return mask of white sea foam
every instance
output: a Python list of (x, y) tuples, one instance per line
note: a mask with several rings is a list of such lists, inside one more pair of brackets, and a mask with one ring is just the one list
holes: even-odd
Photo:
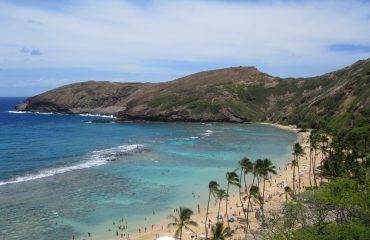
[(19, 111), (6, 111), (9, 113), (22, 114), (27, 113), (29, 112)]
[(192, 137), (188, 137), (178, 138), (174, 138), (168, 139), (171, 141), (185, 141), (190, 140), (197, 139), (200, 137), (193, 136)]
[(97, 151), (93, 151), (89, 153), (86, 157), (88, 160), (78, 163), (74, 165), (48, 169), (42, 170), (37, 173), (16, 177), (16, 178), (4, 181), (0, 181), (0, 186), (8, 184), (23, 182), (42, 178), (49, 177), (54, 175), (72, 171), (76, 170), (85, 169), (98, 166), (105, 164), (109, 161), (114, 161), (118, 157), (128, 153), (132, 151), (137, 150), (144, 147), (144, 145), (138, 144), (134, 144), (132, 145), (124, 145), (112, 148)]
[(59, 114), (61, 113), (47, 112), (39, 112), (23, 111), (15, 111), (9, 110), (11, 111), (7, 111), (8, 113), (21, 114), (35, 114), (46, 115)]
[(56, 114), (58, 113), (48, 112), (34, 112), (34, 114), (47, 115), (51, 115)]
[[(56, 115), (64, 115), (63, 113), (51, 112), (39, 112), (23, 111), (19, 111), (9, 110), (8, 113), (21, 114), (34, 114), (47, 115), (51, 115), (55, 114)], [(95, 114), (91, 114), (85, 113), (87, 114), (78, 114), (79, 116), (86, 117), (94, 117), (107, 118), (111, 118), (115, 119), (116, 117), (113, 115), (109, 115)]]
[(209, 136), (213, 134), (213, 131), (211, 130), (206, 130), (205, 133), (200, 134), (203, 136)]
[(117, 118), (113, 115), (109, 115), (93, 114), (79, 114), (79, 116), (88, 117), (94, 117), (109, 118), (115, 118), (113, 119)]

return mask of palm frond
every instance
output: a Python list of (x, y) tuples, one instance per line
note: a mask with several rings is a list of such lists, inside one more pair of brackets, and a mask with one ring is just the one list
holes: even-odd
[(186, 221), (185, 224), (190, 225), (196, 227), (198, 226), (198, 223), (192, 220), (188, 221)]

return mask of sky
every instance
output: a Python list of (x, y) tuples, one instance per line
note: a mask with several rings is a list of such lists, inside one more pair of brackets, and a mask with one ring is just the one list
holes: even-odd
[(360, 0), (310, 0), (153, 0), (21, 0), (0, 0), (0, 96), (31, 96), (69, 83), (91, 80), (131, 82), (156, 82), (172, 80), (199, 71), (235, 66), (255, 66), (261, 71), (274, 76), (287, 77), (306, 77), (320, 75), (350, 65), (358, 60), (370, 58), (370, 1)]

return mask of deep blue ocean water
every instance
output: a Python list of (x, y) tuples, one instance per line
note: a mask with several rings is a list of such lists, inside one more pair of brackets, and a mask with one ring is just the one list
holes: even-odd
[[(296, 133), (269, 126), (257, 124), (185, 123), (89, 123), (90, 120), (100, 118), (89, 116), (21, 113), (13, 113), (14, 107), (25, 98), (0, 98), (0, 239), (70, 239), (73, 235), (80, 239), (89, 232), (103, 236), (115, 236), (115, 230), (111, 223), (123, 217), (128, 223), (129, 231), (136, 231), (139, 226), (149, 226), (168, 215), (176, 207), (185, 205), (195, 210), (198, 202), (204, 207), (208, 183), (211, 179), (223, 182), (225, 171), (237, 168), (237, 161), (246, 155), (252, 159), (268, 157), (277, 165), (281, 165), (289, 160), (291, 147), (297, 140)], [(192, 192), (201, 198), (194, 200)]]

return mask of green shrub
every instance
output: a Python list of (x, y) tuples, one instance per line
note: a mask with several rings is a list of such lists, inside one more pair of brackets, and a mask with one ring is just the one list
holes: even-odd
[(209, 102), (203, 99), (199, 99), (195, 101), (194, 101), (189, 104), (189, 107), (193, 113), (198, 114), (200, 114), (206, 111), (209, 106)]
[(214, 114), (215, 114), (219, 113), (223, 106), (223, 103), (218, 101), (214, 102), (214, 103), (210, 105), (210, 112)]

